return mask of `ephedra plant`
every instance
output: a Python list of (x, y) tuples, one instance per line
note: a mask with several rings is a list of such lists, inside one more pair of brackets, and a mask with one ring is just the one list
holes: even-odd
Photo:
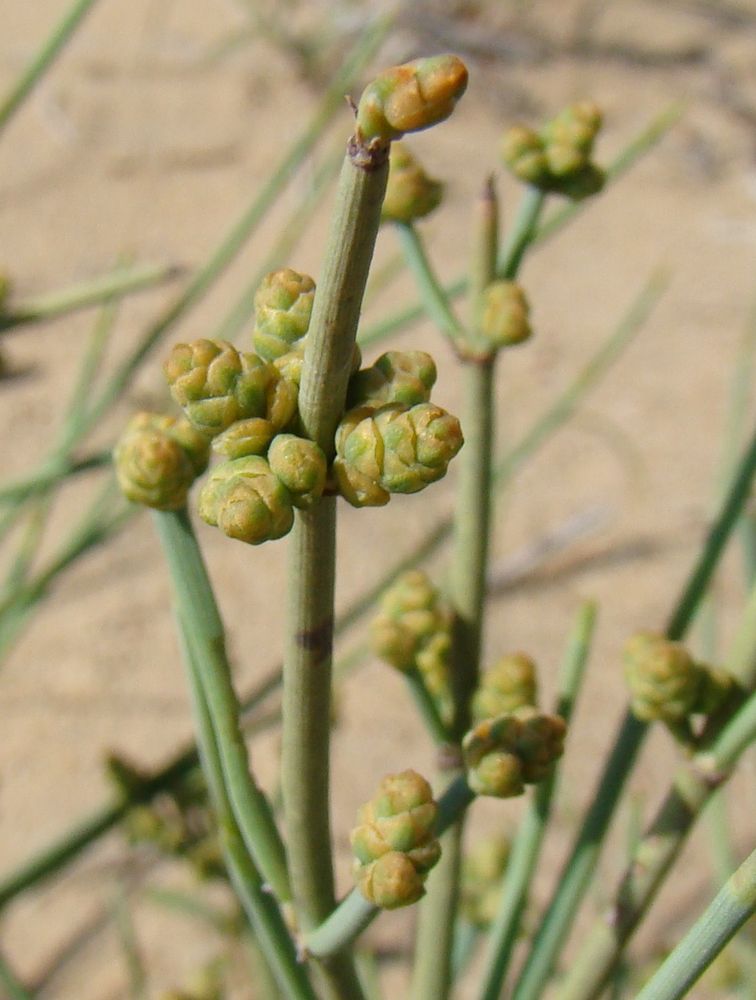
[[(401, 140), (405, 134), (437, 125), (452, 114), (467, 85), (467, 70), (459, 59), (445, 54), (389, 69), (375, 77), (356, 104), (321, 273), (317, 281), (286, 266), (268, 274), (257, 288), (252, 339), (240, 347), (219, 338), (174, 344), (163, 362), (168, 386), (183, 414), (137, 413), (113, 452), (119, 483), (128, 499), (151, 508), (174, 586), (176, 615), (211, 811), (193, 825), (195, 849), (217, 830), (220, 854), (203, 856), (233, 884), (267, 974), (249, 985), (248, 996), (370, 1000), (381, 995), (380, 967), (360, 936), (383, 909), (418, 907), (408, 994), (415, 1000), (444, 1000), (465, 977), (466, 996), (535, 1000), (545, 995), (581, 1000), (601, 996), (623, 961), (624, 949), (678, 855), (690, 828), (756, 736), (756, 598), (751, 595), (734, 648), (724, 667), (698, 662), (682, 643), (753, 483), (756, 442), (742, 454), (696, 564), (663, 629), (630, 636), (624, 653), (630, 705), (549, 903), (526, 930), (521, 920), (549, 819), (559, 759), (569, 744), (570, 717), (590, 647), (596, 608), (582, 606), (567, 644), (553, 709), (539, 705), (537, 666), (528, 654), (504, 649), (493, 664), (481, 662), (493, 491), (506, 471), (493, 460), (497, 357), (531, 337), (528, 298), (516, 279), (551, 198), (579, 202), (600, 192), (606, 175), (593, 156), (602, 113), (589, 100), (565, 108), (538, 130), (522, 125), (509, 129), (500, 146), (504, 164), (522, 183), (522, 201), (501, 245), (496, 180), (487, 180), (475, 209), (472, 260), (466, 285), (469, 321), (463, 322), (428, 258), (416, 220), (438, 208), (441, 192)], [(415, 566), (389, 582), (375, 608), (369, 636), (375, 653), (403, 675), (437, 753), (437, 773), (420, 775), (411, 762), (370, 790), (350, 832), (355, 886), (343, 899), (336, 898), (329, 800), (336, 517), (341, 504), (370, 508), (434, 486), (452, 464), (457, 478), (449, 574), (435, 581)], [(198, 516), (239, 544), (257, 546), (288, 536), (288, 599), (283, 646), (281, 809), (260, 788), (243, 734), (240, 704), (226, 653), (226, 634), (191, 522)], [(453, 347), (465, 399), (460, 418), (433, 402), (436, 362), (423, 350), (395, 350), (364, 359), (357, 342), (361, 308), (380, 222), (394, 225), (427, 312)], [(585, 936), (568, 973), (554, 977), (569, 930), (595, 873), (595, 863), (645, 736), (651, 725), (664, 725), (680, 747), (680, 761), (658, 815), (638, 839), (624, 879), (611, 896), (610, 915)], [(753, 859), (749, 860), (680, 947), (704, 951), (703, 971), (756, 906)], [(528, 796), (527, 807), (508, 853), (495, 846), (463, 856), (463, 825), (478, 798)], [(679, 997), (695, 979), (664, 967), (644, 988), (643, 998)], [(480, 951), (476, 982), (466, 973), (465, 944)], [(112, 771), (126, 787), (140, 779), (115, 759)], [(198, 806), (191, 789), (176, 793), (177, 808)], [(154, 835), (162, 822), (146, 808), (140, 816)], [(524, 935), (523, 961), (512, 969), (513, 944)]]

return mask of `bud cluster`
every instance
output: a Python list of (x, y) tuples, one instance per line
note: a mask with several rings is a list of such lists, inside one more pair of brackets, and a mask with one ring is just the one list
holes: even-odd
[(504, 798), (522, 794), (525, 784), (540, 782), (550, 774), (554, 763), (562, 754), (566, 726), (561, 717), (542, 713), (532, 706), (523, 706), (510, 713), (480, 722), (466, 734), (462, 745), (468, 784), (476, 794)]
[(695, 661), (681, 643), (671, 641), (662, 635), (646, 632), (642, 632), (630, 638), (625, 646), (623, 654), (625, 675), (631, 694), (632, 712), (642, 721), (661, 721), (674, 728), (684, 723), (694, 715), (708, 715), (714, 713), (736, 686), (733, 678), (723, 671)]
[(358, 372), (351, 378), (348, 396), (351, 405), (338, 425), (335, 440), (336, 453), (333, 469), (339, 492), (354, 506), (381, 506), (388, 502), (392, 493), (415, 493), (444, 476), (451, 460), (461, 448), (463, 441), (459, 420), (428, 400), (436, 377), (435, 364), (424, 351), (409, 352), (389, 352), (380, 357), (371, 368)]
[(428, 782), (415, 771), (409, 770), (383, 778), (374, 797), (359, 810), (359, 824), (352, 832), (350, 838), (355, 859), (355, 876), (361, 892), (375, 906), (390, 909), (412, 904), (423, 896), (425, 876), (440, 858), (441, 846), (433, 834), (438, 809)]
[(371, 645), (380, 657), (399, 670), (418, 670), (444, 721), (449, 722), (453, 708), (450, 682), (451, 610), (426, 574), (419, 570), (411, 570), (401, 575), (382, 595), (379, 612), (371, 624)]
[(562, 194), (573, 199), (579, 199), (596, 193), (603, 187), (605, 174), (591, 159), (594, 142), (602, 123), (601, 110), (591, 101), (582, 101), (566, 108), (537, 131), (523, 125), (515, 125), (506, 131), (501, 141), (501, 156), (506, 166), (521, 180), (537, 188)]

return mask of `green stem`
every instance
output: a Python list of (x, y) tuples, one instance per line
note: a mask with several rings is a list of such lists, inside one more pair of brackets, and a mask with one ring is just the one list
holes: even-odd
[[(679, 106), (673, 106), (656, 118), (631, 141), (607, 169), (607, 183), (614, 182), (652, 149), (680, 118)], [(425, 304), (419, 303), (400, 311), (363, 330), (359, 339), (361, 346), (366, 347), (422, 318), (425, 312)], [(533, 245), (539, 244), (558, 232), (579, 212), (585, 210), (588, 203), (593, 204), (593, 198), (583, 202), (571, 203), (555, 212), (537, 228), (532, 240)], [(459, 279), (444, 287), (447, 298), (456, 298), (467, 290), (467, 280)]]
[(418, 668), (414, 667), (403, 672), (406, 681), (419, 712), (430, 734), (437, 744), (443, 745), (449, 742), (449, 736), (446, 726), (439, 713), (435, 700), (426, 685), (423, 677)]
[(233, 686), (229, 664), (226, 657), (224, 631), (202, 557), (186, 509), (175, 512), (154, 511), (154, 520), (168, 566), (180, 616), (188, 634), (192, 655), (196, 659), (204, 695), (211, 717), (229, 800), (246, 847), (280, 902), (291, 897), (284, 849), (268, 802), (251, 775), (247, 750), (239, 722), (239, 705)]
[[(324, 499), (311, 511), (299, 511), (289, 544), (287, 634), (283, 676), (282, 789), (287, 828), (293, 894), (304, 930), (320, 924), (335, 906), (329, 809), (330, 711), (334, 606), (336, 500), (332, 497)], [(305, 353), (299, 399), (299, 413), (303, 431), (331, 457), (336, 426), (344, 407), (362, 301), (377, 234), (388, 171), (387, 149), (373, 154), (351, 139), (340, 178), (322, 273), (315, 298)], [(349, 956), (337, 956), (320, 969), (327, 995), (340, 1000), (362, 996), (355, 970)]]
[(449, 340), (456, 351), (463, 351), (469, 336), (464, 327), (455, 315), (447, 295), (429, 261), (422, 239), (415, 226), (410, 223), (397, 223), (394, 228), (398, 235), (406, 263), (413, 274), (419, 290), (424, 310), (437, 327)]
[(4, 957), (0, 953), (0, 986), (3, 986), (7, 992), (8, 1000), (33, 1000), (33, 994), (26, 989), (17, 978)]
[[(457, 911), (462, 850), (463, 824), (458, 820), (440, 838), (442, 857), (428, 877), (427, 894), (421, 901), (415, 946), (415, 958), (409, 997), (414, 1000), (441, 1000), (449, 995), (453, 980), (452, 971), (452, 954)], [(459, 776), (459, 772), (452, 771), (443, 777), (448, 782)]]
[(172, 265), (139, 265), (131, 267), (120, 267), (105, 275), (87, 282), (80, 283), (58, 291), (14, 303), (12, 310), (0, 313), (0, 332), (20, 326), (52, 319), (79, 310), (107, 303), (130, 294), (176, 278), (182, 270)]
[[(498, 1000), (524, 913), (534, 872), (536, 871), (557, 785), (557, 772), (535, 788), (524, 817), (519, 827), (504, 876), (498, 912), (490, 929), (485, 957), (485, 972), (480, 1000)], [(581, 609), (569, 641), (558, 684), (557, 714), (569, 722), (583, 678), (595, 625), (596, 606), (588, 601)]]
[(676, 859), (689, 832), (713, 793), (730, 775), (740, 756), (756, 740), (756, 692), (732, 718), (709, 749), (699, 753), (679, 770), (654, 820), (642, 839), (620, 885), (608, 914), (583, 936), (584, 943), (557, 992), (558, 1000), (592, 1000), (600, 995), (614, 969), (624, 947), (648, 909)]
[[(590, 390), (596, 385), (640, 329), (661, 292), (660, 284), (652, 282), (643, 289), (618, 327), (552, 405), (535, 423), (518, 444), (500, 459), (494, 471), (494, 481), (498, 486), (508, 481), (527, 458), (570, 417)], [(107, 806), (93, 815), (0, 883), (0, 909), (19, 893), (52, 873), (116, 824), (123, 815), (121, 806)], [(382, 575), (380, 579), (338, 617), (334, 629), (338, 633), (353, 625), (372, 609), (380, 595), (400, 573), (431, 557), (449, 536), (452, 524), (450, 520), (442, 520), (420, 542), (413, 550), (405, 554)], [(191, 748), (182, 752), (154, 776), (156, 790), (173, 781), (173, 768), (191, 767), (197, 762)], [(281, 680), (281, 668), (276, 667), (245, 704), (250, 705), (277, 688)]]
[(85, 16), (94, 5), (97, 0), (76, 0), (70, 7), (37, 54), (21, 75), (11, 90), (0, 103), (0, 131), (4, 128), (32, 90), (53, 63)]
[(546, 198), (545, 193), (529, 186), (521, 200), (515, 220), (506, 243), (503, 249), (497, 269), (498, 276), (505, 280), (513, 280), (517, 275), (525, 252), (536, 240), (538, 223)]
[[(513, 993), (514, 1000), (539, 1000), (562, 946), (573, 924), (576, 912), (591, 881), (605, 835), (648, 728), (627, 709), (575, 845), (560, 875), (558, 887), (540, 924), (527, 959)], [(666, 634), (669, 639), (678, 640), (684, 636), (747, 498), (756, 465), (756, 435), (749, 449), (741, 459), (719, 513), (668, 623)]]
[(238, 897), (256, 933), (257, 940), (286, 996), (298, 1000), (317, 1000), (299, 960), (277, 903), (262, 881), (241, 833), (227, 788), (225, 771), (215, 725), (206, 695), (203, 655), (198, 646), (196, 628), (185, 616), (190, 610), (177, 594), (180, 633), (191, 693), (196, 730), (203, 769), (217, 817), (221, 842), (230, 877)]
[(756, 851), (754, 851), (725, 884), (712, 902), (638, 995), (636, 1000), (681, 1000), (737, 932), (756, 911)]

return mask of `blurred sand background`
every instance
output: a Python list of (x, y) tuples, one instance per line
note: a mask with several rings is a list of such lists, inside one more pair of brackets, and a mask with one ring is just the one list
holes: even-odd
[[(605, 338), (655, 269), (667, 269), (669, 288), (641, 334), (572, 421), (520, 472), (497, 511), (494, 562), (498, 567), (547, 534), (587, 515), (594, 525), (512, 587), (494, 593), (486, 636), (487, 656), (524, 648), (541, 663), (546, 704), (571, 619), (585, 596), (601, 604), (596, 643), (565, 764), (565, 780), (537, 895), (547, 895), (625, 703), (618, 651), (633, 629), (662, 627), (704, 536), (721, 465), (729, 392), (756, 290), (756, 3), (693, 0), (590, 2), (409, 3), (375, 65), (453, 49), (470, 64), (471, 88), (451, 121), (410, 143), (432, 173), (448, 183), (445, 205), (423, 226), (434, 262), (444, 279), (465, 272), (471, 202), (489, 172), (497, 175), (505, 220), (512, 218), (518, 191), (497, 164), (496, 139), (513, 120), (538, 121), (574, 98), (594, 96), (607, 111), (597, 159), (605, 163), (672, 101), (685, 104), (684, 117), (654, 152), (527, 260), (521, 279), (532, 301), (535, 339), (502, 360), (499, 373), (500, 447), (516, 441)], [(292, 30), (321, 45), (310, 68), (255, 27), (253, 0), (101, 0), (57, 63), (0, 139), (0, 261), (20, 298), (104, 273), (123, 258), (196, 267), (207, 257), (308, 120), (326, 78), (375, 4), (284, 3)], [(170, 616), (168, 582), (147, 516), (67, 571), (17, 642), (0, 675), (0, 871), (6, 872), (46, 845), (108, 797), (102, 753), (114, 748), (146, 768), (159, 766), (190, 734), (189, 710)], [(9, 907), (0, 924), (0, 950), (29, 983), (53, 969), (41, 996), (69, 1000), (128, 998), (126, 963), (111, 922), (56, 969), (62, 948), (116, 905), (120, 885), (149, 865), (149, 854), (130, 855), (117, 832), (65, 873)], [(349, 886), (346, 839), (355, 811), (385, 772), (411, 766), (430, 774), (434, 759), (398, 677), (372, 661), (339, 687), (332, 796), (341, 886)], [(34, 469), (54, 433), (95, 316), (90, 311), (17, 332), (2, 340), (5, 363), (20, 376), (0, 382), (0, 438), (5, 479)], [(220, 597), (242, 689), (268, 670), (280, 655), (286, 542), (250, 550), (203, 527), (201, 537)], [(418, 498), (394, 499), (387, 509), (341, 512), (339, 606), (343, 606), (452, 506), (454, 473)], [(350, 123), (347, 107), (222, 280), (179, 326), (172, 340), (208, 336), (268, 253), (280, 224)], [(130, 896), (140, 951), (150, 972), (150, 999), (220, 950), (221, 942), (185, 916), (168, 916), (136, 891)], [(674, 940), (712, 892), (706, 837), (697, 833), (632, 951), (642, 957)], [(4, 0), (0, 49), (0, 94), (7, 89), (67, 6), (65, 0)], [(108, 362), (112, 366), (176, 292), (176, 286), (134, 296), (123, 305)], [(89, 444), (107, 445), (134, 407), (165, 403), (157, 353)], [(648, 818), (667, 782), (675, 751), (662, 733), (647, 744), (633, 799)], [(453, 411), (458, 405), (459, 374), (445, 344), (425, 321), (392, 343), (433, 350), (441, 373), (435, 399)], [(750, 755), (729, 798), (733, 841), (741, 856), (754, 846), (754, 759)], [(717, 578), (719, 651), (727, 650), (744, 596), (738, 554), (733, 552)], [(330, 193), (287, 264), (318, 276)], [(47, 552), (97, 487), (85, 476), (63, 492), (52, 516)], [(629, 817), (624, 811), (601, 865), (604, 892), (620, 872)], [(416, 294), (404, 276), (369, 303), (368, 318), (376, 320)], [(275, 785), (276, 736), (256, 740), (252, 753), (266, 787)], [(387, 946), (400, 942), (413, 914), (401, 913), (382, 917), (370, 936)], [(481, 807), (472, 825), (480, 829), (513, 822), (521, 806), (516, 802)], [(160, 865), (148, 877), (162, 886), (192, 885), (180, 866)], [(378, 264), (397, 254), (392, 232), (379, 235)], [(405, 995), (402, 978), (394, 973), (389, 997)], [(346, 651), (364, 635), (356, 628), (338, 646)]]

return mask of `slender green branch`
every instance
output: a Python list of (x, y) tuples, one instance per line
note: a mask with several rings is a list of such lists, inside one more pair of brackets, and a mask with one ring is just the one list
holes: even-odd
[[(292, 886), (302, 926), (306, 930), (324, 920), (335, 906), (329, 808), (330, 711), (335, 573), (335, 497), (325, 498), (311, 511), (298, 511), (289, 546), (287, 632), (283, 677), (282, 791), (288, 836)], [(303, 431), (331, 457), (336, 426), (344, 408), (361, 305), (380, 220), (380, 211), (388, 174), (387, 151), (373, 156), (356, 141), (351, 139), (341, 174), (336, 204), (308, 335), (299, 396), (299, 412)], [(327, 995), (341, 1000), (362, 995), (353, 964), (347, 956), (337, 956), (320, 967)]]
[(636, 1000), (681, 1000), (736, 933), (756, 911), (756, 851), (754, 851), (725, 884), (712, 902), (638, 995)]
[(95, 4), (97, 0), (76, 0), (71, 5), (37, 54), (15, 83), (11, 90), (0, 103), (0, 131), (4, 128), (29, 94), (52, 64), (65, 46), (85, 16)]
[[(519, 827), (504, 877), (498, 911), (489, 932), (485, 957), (485, 972), (480, 1000), (498, 1000), (527, 902), (531, 882), (538, 863), (557, 785), (556, 773), (535, 788), (526, 813)], [(557, 714), (569, 722), (577, 695), (581, 686), (595, 625), (596, 607), (592, 602), (587, 602), (581, 608), (569, 641), (558, 684)]]
[(449, 736), (447, 728), (440, 715), (435, 701), (427, 686), (421, 672), (414, 667), (403, 672), (406, 681), (419, 712), (430, 734), (437, 744), (443, 745), (449, 742)]
[(239, 899), (255, 931), (260, 945), (285, 995), (293, 1000), (316, 1000), (303, 966), (298, 960), (295, 949), (277, 902), (264, 885), (241, 833), (227, 788), (225, 772), (216, 729), (207, 698), (203, 673), (206, 667), (195, 627), (186, 616), (190, 611), (177, 592), (179, 629), (190, 688), (203, 769), (217, 817), (221, 842), (230, 877)]
[(79, 310), (107, 303), (111, 301), (181, 276), (182, 269), (172, 265), (138, 265), (130, 267), (122, 266), (107, 274), (87, 282), (80, 283), (58, 291), (14, 303), (11, 310), (0, 313), (0, 333), (17, 327), (51, 319)]
[(433, 268), (427, 255), (422, 239), (413, 223), (397, 223), (394, 227), (400, 242), (406, 263), (413, 274), (421, 296), (424, 310), (457, 351), (463, 350), (468, 337), (466, 330), (453, 311), (450, 301)]
[(280, 901), (291, 898), (284, 850), (269, 804), (251, 775), (247, 750), (239, 724), (239, 708), (225, 651), (224, 631), (202, 557), (186, 509), (176, 512), (155, 511), (153, 517), (169, 569), (180, 617), (186, 629), (193, 657), (196, 661), (220, 756), (226, 789), (236, 821), (248, 851)]
[(8, 1000), (33, 1000), (33, 994), (24, 987), (17, 978), (4, 957), (0, 953), (0, 985), (7, 989)]
[(538, 223), (545, 203), (545, 194), (539, 189), (528, 187), (522, 197), (518, 212), (501, 255), (497, 269), (498, 276), (506, 280), (512, 280), (517, 276), (524, 254), (536, 240)]
[(563, 980), (557, 993), (558, 1000), (592, 1000), (600, 995), (616, 964), (624, 947), (654, 899), (659, 888), (678, 856), (683, 843), (714, 790), (728, 778), (742, 753), (756, 740), (756, 693), (752, 695), (726, 726), (710, 748), (698, 754), (680, 769), (654, 820), (642, 839), (619, 887), (608, 915), (596, 923), (583, 938), (584, 944)]
[[(557, 889), (535, 935), (531, 950), (513, 993), (514, 1000), (538, 1000), (574, 921), (575, 914), (590, 883), (606, 832), (647, 731), (648, 724), (640, 721), (627, 709), (573, 849), (561, 873)], [(666, 637), (676, 640), (684, 636), (748, 496), (756, 465), (756, 436), (738, 465), (726, 497), (668, 623)]]

